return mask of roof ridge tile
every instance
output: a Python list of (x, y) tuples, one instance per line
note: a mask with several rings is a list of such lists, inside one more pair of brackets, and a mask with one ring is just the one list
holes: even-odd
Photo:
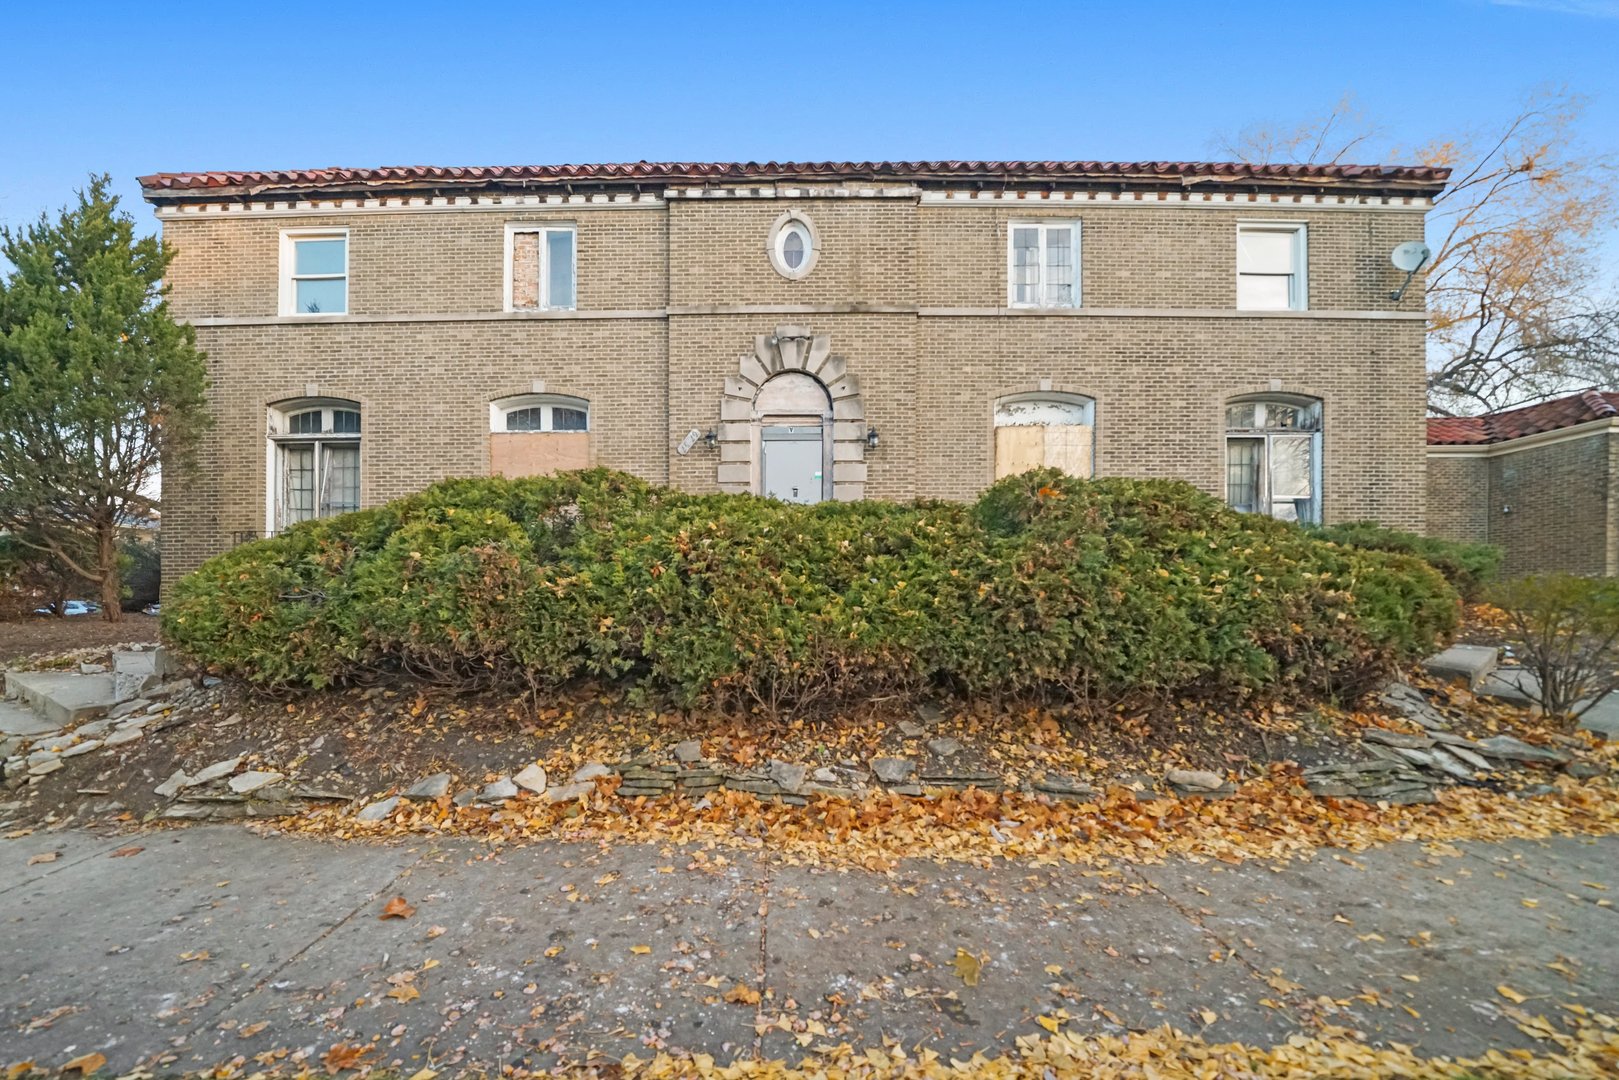
[(1168, 180), (1201, 176), (1337, 180), (1437, 184), (1449, 179), (1450, 169), (1436, 166), (1162, 161), (1113, 162), (1092, 160), (1050, 161), (999, 161), (945, 159), (924, 161), (714, 162), (648, 162), (583, 164), (468, 166), (394, 165), (358, 168), (334, 166), (316, 169), (160, 172), (138, 178), (147, 192), (204, 190), (250, 186), (305, 185), (317, 187), (356, 183), (427, 181), (449, 178), (458, 181), (637, 178), (671, 180), (728, 177), (857, 176), (896, 179), (946, 179), (952, 176), (981, 176), (1082, 179), (1121, 176)]

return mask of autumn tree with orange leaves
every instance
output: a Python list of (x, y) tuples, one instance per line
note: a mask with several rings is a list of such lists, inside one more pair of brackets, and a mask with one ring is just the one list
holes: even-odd
[(1389, 148), (1381, 130), (1347, 97), (1323, 117), (1292, 126), (1256, 125), (1218, 142), (1222, 155), (1249, 162), (1341, 163), (1383, 157), (1452, 168), (1451, 182), (1428, 216), (1428, 239), (1434, 254), (1425, 270), (1428, 314), (1428, 396), (1430, 411), (1438, 415), (1465, 415), (1530, 403), (1588, 387), (1619, 388), (1619, 298), (1601, 283), (1600, 246), (1615, 225), (1616, 166), (1612, 155), (1588, 150), (1579, 139), (1584, 100), (1566, 91), (1537, 93), (1508, 121), (1492, 131), (1438, 140), (1409, 155)]

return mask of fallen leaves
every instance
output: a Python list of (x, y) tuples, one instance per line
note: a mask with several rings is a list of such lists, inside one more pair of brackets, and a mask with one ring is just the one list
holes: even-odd
[(334, 1075), (342, 1071), (359, 1068), (364, 1057), (370, 1053), (372, 1048), (364, 1044), (339, 1043), (332, 1046), (321, 1059), (323, 1065), (327, 1072)]
[(385, 996), (402, 1003), (406, 1003), (417, 1000), (421, 997), (420, 991), (413, 985), (407, 983), (395, 987), (388, 991)]
[(742, 983), (737, 983), (723, 995), (723, 1000), (728, 1003), (752, 1006), (758, 1005), (761, 999), (761, 992)]
[[(1613, 1062), (1619, 1059), (1619, 1018), (1569, 1005), (1564, 1030), (1543, 1017), (1532, 1017), (1508, 1005), (1506, 1010), (1517, 1027), (1547, 1047), (1546, 1052), (1488, 1050), (1479, 1058), (1420, 1057), (1416, 1047), (1397, 1042), (1373, 1047), (1345, 1028), (1327, 1025), (1268, 1047), (1232, 1042), (1214, 1043), (1165, 1025), (1143, 1031), (1090, 1036), (1063, 1027), (1066, 1013), (1034, 1017), (1044, 1033), (1016, 1037), (1015, 1048), (995, 1058), (979, 1052), (968, 1059), (945, 1059), (926, 1045), (910, 1048), (888, 1039), (882, 1047), (818, 1046), (816, 1055), (795, 1067), (783, 1061), (741, 1059), (724, 1066), (707, 1055), (660, 1054), (647, 1060), (628, 1055), (620, 1061), (625, 1075), (642, 1080), (805, 1080), (835, 1076), (928, 1080), (1084, 1080), (1095, 1077), (1153, 1077), (1162, 1080), (1204, 1080), (1211, 1077), (1243, 1077), (1294, 1080), (1325, 1075), (1362, 1078), (1399, 1076), (1405, 1080), (1450, 1080), (1462, 1076), (1489, 1076), (1498, 1080), (1550, 1080), (1555, 1077), (1611, 1075)], [(1196, 1015), (1207, 1024), (1219, 1018), (1206, 1008)]]
[(402, 896), (396, 896), (387, 902), (378, 918), (383, 920), (392, 918), (407, 919), (413, 916), (417, 909)]
[[(1118, 859), (1136, 862), (1180, 855), (1236, 863), (1255, 858), (1278, 863), (1334, 847), (1340, 861), (1356, 865), (1341, 854), (1395, 841), (1439, 842), (1619, 833), (1619, 801), (1610, 782), (1561, 779), (1550, 793), (1533, 798), (1513, 798), (1483, 789), (1441, 788), (1436, 805), (1384, 806), (1310, 796), (1291, 767), (1277, 764), (1266, 778), (1248, 781), (1226, 800), (1139, 800), (1127, 786), (1115, 785), (1089, 802), (1060, 802), (1018, 792), (942, 791), (927, 800), (874, 791), (858, 802), (818, 795), (803, 807), (761, 801), (747, 793), (718, 788), (699, 802), (686, 799), (623, 801), (600, 789), (587, 799), (553, 805), (524, 794), (501, 809), (423, 802), (402, 806), (393, 821), (365, 827), (366, 837), (427, 831), (512, 842), (544, 838), (744, 847), (764, 840), (788, 863), (854, 865), (884, 871), (906, 858), (1059, 860), (1086, 865)], [(353, 817), (344, 809), (325, 807), (277, 823), (285, 831), (354, 836)]]
[(961, 979), (965, 985), (972, 987), (977, 986), (980, 980), (983, 966), (987, 956), (981, 958), (958, 947), (953, 963), (954, 974)]
[(54, 851), (37, 854), (30, 857), (27, 861), (27, 865), (30, 866), (54, 862), (59, 858), (59, 853)]
[(98, 1052), (93, 1052), (74, 1058), (61, 1067), (63, 1072), (77, 1072), (82, 1076), (88, 1076), (106, 1065), (107, 1059), (104, 1055)]
[(120, 848), (110, 853), (109, 858), (124, 858), (131, 857), (144, 851), (145, 849), (143, 845), (132, 845)]
[(1522, 1004), (1527, 1000), (1526, 996), (1518, 992), (1509, 986), (1502, 984), (1496, 987), (1497, 993), (1515, 1004)]

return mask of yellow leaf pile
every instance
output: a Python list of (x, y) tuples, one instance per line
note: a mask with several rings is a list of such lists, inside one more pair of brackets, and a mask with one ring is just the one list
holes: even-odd
[(789, 863), (855, 865), (883, 872), (903, 859), (972, 860), (1012, 859), (1089, 864), (1110, 860), (1155, 861), (1173, 855), (1238, 862), (1248, 859), (1288, 860), (1326, 847), (1354, 851), (1393, 841), (1431, 842), (1619, 833), (1619, 789), (1607, 779), (1580, 782), (1564, 776), (1549, 794), (1521, 799), (1473, 788), (1443, 788), (1435, 805), (1387, 806), (1313, 797), (1288, 767), (1277, 766), (1269, 777), (1244, 784), (1232, 798), (1140, 800), (1130, 788), (1114, 787), (1089, 802), (1073, 803), (1018, 793), (943, 790), (926, 799), (873, 792), (860, 803), (820, 796), (803, 808), (762, 801), (746, 793), (722, 790), (711, 793), (705, 806), (683, 798), (617, 800), (606, 783), (587, 802), (552, 805), (524, 794), (497, 809), (454, 806), (447, 801), (403, 805), (389, 822), (358, 823), (347, 809), (317, 809), (277, 823), (280, 830), (340, 838), (380, 838), (414, 834), (471, 836), (497, 843), (552, 839), (743, 847), (766, 850)]

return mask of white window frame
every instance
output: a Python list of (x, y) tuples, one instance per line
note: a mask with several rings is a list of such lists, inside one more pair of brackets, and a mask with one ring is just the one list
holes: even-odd
[[(1308, 228), (1305, 222), (1264, 220), (1237, 222), (1235, 253), (1238, 311), (1309, 311), (1308, 290)], [(1287, 308), (1245, 308), (1241, 306), (1241, 280), (1244, 275), (1241, 264), (1241, 236), (1247, 232), (1291, 233), (1293, 270), (1289, 283), (1289, 302)]]
[[(1082, 222), (1076, 218), (1052, 219), (1013, 219), (1006, 223), (1006, 294), (1008, 307), (1029, 310), (1067, 310), (1080, 308), (1082, 304)], [(1070, 228), (1072, 235), (1071, 246), (1073, 261), (1072, 301), (1068, 304), (1049, 304), (1044, 301), (1047, 286), (1046, 273), (1047, 232), (1050, 228)], [(1038, 293), (1041, 298), (1037, 303), (1021, 302), (1016, 299), (1017, 284), (1014, 278), (1015, 234), (1016, 229), (1034, 227), (1040, 230), (1039, 258), (1040, 278)]]
[[(766, 238), (766, 252), (773, 268), (780, 276), (791, 281), (803, 280), (812, 272), (819, 258), (821, 241), (818, 229), (813, 220), (805, 213), (796, 208), (781, 213), (773, 222)], [(804, 257), (796, 268), (786, 264), (784, 247), (787, 236), (792, 232), (799, 232), (805, 239)]]
[[(273, 535), (292, 525), (281, 520), (285, 476), (281, 458), (283, 448), (308, 445), (314, 447), (315, 465), (314, 517), (306, 520), (320, 519), (323, 496), (325, 451), (332, 446), (348, 445), (359, 449), (356, 508), (362, 508), (364, 500), (364, 410), (360, 403), (348, 399), (328, 398), (309, 398), (279, 404), (269, 409), (266, 466), (266, 535)], [(319, 410), (322, 414), (319, 432), (293, 433), (289, 429), (291, 416)], [(361, 432), (335, 432), (332, 414), (336, 411), (354, 412), (361, 415)]]
[[(1284, 394), (1245, 396), (1229, 400), (1222, 411), (1223, 431), (1222, 455), (1225, 490), (1222, 499), (1229, 507), (1230, 445), (1235, 439), (1260, 439), (1264, 441), (1263, 464), (1258, 477), (1257, 500), (1264, 509), (1253, 512), (1274, 518), (1270, 488), (1270, 472), (1272, 456), (1272, 441), (1274, 437), (1311, 437), (1311, 473), (1313, 522), (1298, 521), (1299, 525), (1319, 525), (1324, 523), (1324, 497), (1322, 479), (1324, 450), (1325, 404), (1320, 399)], [(1251, 404), (1261, 408), (1274, 404), (1314, 410), (1314, 428), (1290, 429), (1269, 427), (1256, 416), (1256, 426), (1249, 428), (1234, 428), (1229, 423), (1229, 408)]]
[[(280, 232), (278, 309), (281, 316), (314, 319), (343, 317), (350, 311), (350, 249), (351, 243), (348, 226), (286, 229)], [(296, 243), (305, 240), (330, 240), (341, 239), (344, 243), (344, 262), (342, 275), (296, 275)], [(336, 280), (340, 278), (344, 285), (344, 299), (343, 310), (339, 312), (302, 312), (296, 308), (296, 280)]]
[[(577, 310), (579, 289), (578, 262), (579, 239), (577, 224), (573, 222), (507, 222), (505, 230), (504, 270), (504, 310), (508, 313), (527, 313), (535, 311), (554, 311)], [(539, 305), (533, 308), (516, 308), (514, 301), (514, 250), (515, 236), (521, 233), (539, 233)], [(564, 306), (549, 305), (551, 264), (546, 236), (550, 232), (565, 232), (572, 235), (571, 264), (573, 287), (572, 302)]]
[[(567, 395), (549, 394), (531, 394), (499, 399), (490, 403), (490, 431), (495, 434), (589, 434), (592, 429), (592, 411), (588, 400)], [(530, 408), (542, 408), (544, 411), (541, 430), (510, 432), (506, 426), (507, 413)], [(586, 420), (584, 429), (557, 431), (553, 425), (553, 412), (554, 408), (567, 408), (584, 412)]]

